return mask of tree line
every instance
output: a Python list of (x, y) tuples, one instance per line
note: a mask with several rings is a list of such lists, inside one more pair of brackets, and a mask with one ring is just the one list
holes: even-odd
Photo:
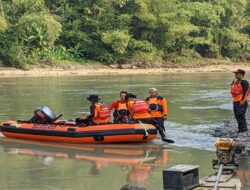
[(136, 63), (142, 66), (161, 64), (165, 62), (180, 62), (200, 58), (226, 58), (245, 61), (250, 59), (250, 0), (0, 0), (0, 65), (21, 68), (28, 64), (34, 64), (40, 61), (50, 61), (65, 60), (83, 63), (88, 60), (100, 62), (104, 64), (119, 63)]

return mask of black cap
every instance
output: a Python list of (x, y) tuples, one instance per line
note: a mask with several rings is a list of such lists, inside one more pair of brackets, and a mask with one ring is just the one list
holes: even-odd
[(96, 101), (100, 100), (98, 96), (99, 95), (92, 94), (91, 95), (90, 94), (88, 98), (87, 96), (87, 100), (92, 101)]
[(136, 98), (137, 96), (131, 93), (128, 93), (125, 97), (126, 100), (130, 98)]
[(238, 73), (244, 75), (245, 75), (245, 71), (242, 69), (238, 69), (232, 73)]

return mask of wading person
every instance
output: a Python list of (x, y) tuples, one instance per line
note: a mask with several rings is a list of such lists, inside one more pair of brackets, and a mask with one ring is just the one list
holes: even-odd
[(129, 113), (126, 102), (125, 98), (127, 94), (127, 92), (125, 91), (121, 91), (120, 94), (120, 100), (115, 100), (109, 107), (109, 109), (110, 111), (114, 109), (113, 115), (114, 119), (113, 122), (116, 123), (127, 123), (128, 121)]
[(88, 126), (91, 125), (96, 125), (108, 123), (110, 118), (109, 110), (107, 106), (103, 103), (99, 103), (99, 99), (100, 100), (97, 95), (93, 94), (86, 99), (91, 103), (90, 108), (90, 114), (84, 119), (77, 118), (76, 120), (76, 124), (84, 124)]
[(247, 124), (245, 116), (247, 110), (248, 104), (249, 88), (249, 84), (247, 80), (244, 80), (245, 72), (244, 70), (240, 69), (239, 69), (233, 73), (235, 73), (235, 79), (232, 83), (231, 88), (231, 92), (233, 99), (233, 106), (235, 117), (237, 121), (238, 125), (238, 133), (240, 133), (248, 131)]
[(158, 92), (156, 88), (150, 88), (149, 90), (150, 98), (149, 96), (146, 100), (147, 103), (149, 108), (149, 112), (152, 117), (156, 120), (161, 128), (165, 131), (164, 122), (166, 120), (167, 120), (168, 109), (167, 106), (167, 102), (166, 98), (159, 96), (158, 97)]
[(159, 125), (157, 121), (149, 114), (148, 110), (148, 106), (145, 100), (138, 99), (135, 97), (137, 96), (130, 93), (129, 92), (126, 96), (127, 106), (132, 120), (138, 123), (143, 123), (150, 124), (154, 125), (157, 129), (162, 138), (162, 141), (169, 142), (169, 138), (168, 140), (167, 138), (164, 131)]

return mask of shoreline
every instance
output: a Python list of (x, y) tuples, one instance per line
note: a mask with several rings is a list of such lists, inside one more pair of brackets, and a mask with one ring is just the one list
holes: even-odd
[(240, 64), (231, 63), (229, 64), (217, 64), (197, 65), (193, 64), (185, 65), (170, 65), (166, 67), (158, 68), (144, 68), (146, 69), (138, 68), (119, 68), (115, 67), (92, 65), (94, 66), (88, 65), (80, 65), (65, 67), (66, 68), (60, 67), (39, 67), (28, 70), (24, 70), (12, 68), (0, 68), (0, 78), (15, 77), (35, 77), (70, 76), (79, 76), (102, 75), (117, 75), (140, 74), (169, 74), (174, 73), (172, 74), (183, 73), (202, 73), (225, 72), (231, 72), (239, 68), (250, 71), (250, 63)]
[[(238, 129), (238, 125), (236, 119), (233, 117), (225, 120), (224, 121), (222, 125), (215, 128), (213, 133), (212, 134), (214, 137), (219, 138), (230, 138), (234, 139), (243, 140), (246, 144), (246, 150), (250, 152), (250, 122), (248, 122), (248, 132), (241, 133), (237, 133)], [(246, 120), (249, 121), (250, 119), (250, 111), (247, 111), (246, 116)]]

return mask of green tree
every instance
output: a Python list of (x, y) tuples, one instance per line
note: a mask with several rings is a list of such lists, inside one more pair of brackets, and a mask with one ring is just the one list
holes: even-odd
[(105, 64), (116, 63), (137, 63), (142, 67), (165, 61), (172, 61), (179, 62), (202, 57), (215, 58), (227, 57), (236, 60), (246, 60), (249, 54), (250, 26), (250, 0), (159, 0), (155, 1), (149, 0), (77, 0), (73, 1), (67, 0), (0, 0), (0, 59), (3, 64), (17, 67), (26, 63), (30, 64), (43, 60), (53, 61), (62, 60), (79, 61), (92, 60), (101, 62)]

